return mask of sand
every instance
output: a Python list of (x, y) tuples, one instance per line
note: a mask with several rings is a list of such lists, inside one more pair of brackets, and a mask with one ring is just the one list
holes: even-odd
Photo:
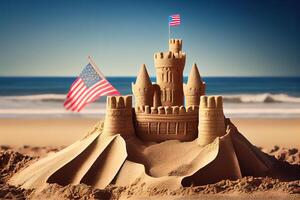
[[(0, 199), (82, 199), (122, 199), (126, 198), (135, 199), (196, 199), (200, 197), (208, 199), (295, 199), (300, 198), (300, 180), (288, 181), (283, 181), (278, 179), (265, 177), (246, 177), (236, 180), (223, 180), (213, 184), (184, 188), (173, 191), (169, 190), (161, 190), (157, 188), (148, 189), (139, 183), (124, 187), (118, 187), (110, 186), (103, 190), (98, 189), (82, 184), (73, 186), (69, 185), (63, 187), (56, 184), (50, 184), (46, 187), (38, 191), (27, 190), (12, 186), (9, 186), (6, 182), (11, 176), (23, 167), (50, 153), (55, 152), (83, 137), (99, 120), (95, 119), (64, 119), (60, 120), (52, 119), (1, 119), (0, 124), (0, 167), (1, 172), (0, 181)], [(277, 159), (295, 165), (300, 165), (300, 159), (299, 145), (300, 137), (300, 119), (233, 119), (232, 121), (251, 143), (261, 147), (263, 151), (273, 156)], [(285, 135), (288, 131), (289, 136)]]
[[(17, 149), (1, 145), (0, 150), (0, 199), (23, 199), (27, 198), (32, 199), (79, 199), (83, 198), (88, 199), (154, 199), (161, 199), (196, 199), (200, 197), (207, 199), (228, 199), (229, 197), (235, 199), (296, 199), (300, 197), (300, 180), (286, 182), (271, 178), (265, 177), (246, 177), (236, 180), (223, 180), (216, 183), (200, 186), (183, 188), (173, 191), (156, 188), (149, 190), (142, 185), (136, 184), (126, 187), (119, 187), (110, 186), (103, 190), (97, 189), (83, 184), (75, 185), (60, 186), (56, 184), (50, 184), (39, 191), (27, 190), (8, 185), (6, 182), (11, 176), (23, 167), (37, 160), (38, 156), (30, 156), (17, 152), (19, 151), (28, 152), (32, 155), (36, 154), (41, 157), (45, 156), (47, 152), (57, 151), (57, 149), (51, 149), (44, 147), (25, 147)], [(280, 155), (284, 152), (290, 152), (281, 160), (289, 161), (291, 156), (296, 156), (300, 159), (300, 152), (296, 149), (287, 149), (275, 147), (267, 151), (272, 155), (276, 154)], [(294, 164), (300, 165), (299, 159)]]
[[(91, 119), (84, 118), (80, 119), (0, 119), (0, 144), (4, 145), (17, 146), (29, 145), (34, 146), (66, 146), (71, 144), (75, 141), (79, 139), (99, 121), (99, 119)], [(300, 119), (231, 119), (233, 123), (237, 126), (240, 132), (253, 144), (266, 148), (271, 148), (275, 145), (290, 148), (294, 147), (296, 148), (300, 148), (300, 136)], [(288, 132), (288, 136), (285, 134)]]

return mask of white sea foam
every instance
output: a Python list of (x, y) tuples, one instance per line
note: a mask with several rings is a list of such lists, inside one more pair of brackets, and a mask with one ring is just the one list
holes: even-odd
[[(288, 96), (290, 95), (284, 94), (279, 94), (263, 93), (261, 94), (242, 94), (226, 95), (228, 94), (223, 95), (223, 98), (225, 102), (239, 103), (273, 103), (277, 102), (288, 103), (300, 103), (300, 97)], [(51, 102), (64, 101), (67, 95), (63, 94), (38, 94), (36, 95), (32, 95), (10, 96), (0, 96), (0, 102), (1, 100), (12, 101), (47, 101)]]
[(286, 94), (277, 94), (263, 93), (261, 94), (248, 94), (228, 95), (223, 95), (224, 102), (243, 103), (277, 103), (275, 102), (284, 103), (300, 103), (300, 97), (296, 97), (290, 96)]
[[(105, 113), (105, 99), (103, 96), (100, 101), (95, 102), (85, 108), (79, 113), (73, 113), (64, 109), (63, 105), (66, 95), (64, 94), (42, 94), (38, 95), (14, 96), (0, 96), (0, 118), (11, 117), (46, 117), (98, 117), (103, 117)], [(271, 94), (268, 93), (264, 94), (250, 94), (228, 95), (223, 95), (224, 101), (224, 112), (227, 117), (251, 117), (256, 118), (258, 117), (281, 118), (279, 117), (288, 118), (300, 117), (300, 98), (291, 96), (284, 94)]]
[(4, 100), (19, 101), (64, 101), (66, 97), (66, 95), (64, 94), (38, 94), (36, 95), (29, 95), (11, 96), (0, 96), (0, 100)]

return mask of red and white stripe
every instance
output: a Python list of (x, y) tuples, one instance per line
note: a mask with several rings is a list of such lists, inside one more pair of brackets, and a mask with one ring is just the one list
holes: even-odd
[(75, 81), (72, 85), (69, 92), (68, 92), (66, 100), (64, 104), (64, 107), (68, 110), (76, 111), (79, 112), (82, 108), (83, 110), (84, 106), (96, 100), (98, 97), (106, 95), (120, 95), (119, 91), (114, 88), (106, 79), (103, 79), (98, 82), (89, 88), (87, 87), (86, 86), (81, 78), (79, 78), (75, 80)]
[(172, 20), (172, 21), (169, 22), (169, 26), (176, 26), (180, 25), (181, 20), (180, 19), (180, 15), (178, 14), (174, 15), (171, 16)]

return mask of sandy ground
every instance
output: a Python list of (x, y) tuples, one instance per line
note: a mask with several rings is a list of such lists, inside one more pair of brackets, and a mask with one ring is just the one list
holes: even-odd
[[(177, 191), (143, 190), (140, 185), (133, 185), (122, 188), (118, 188), (111, 186), (104, 190), (100, 190), (83, 184), (77, 185), (60, 186), (56, 184), (52, 184), (40, 191), (25, 190), (20, 188), (8, 185), (6, 181), (21, 168), (49, 153), (55, 152), (81, 138), (100, 120), (93, 119), (0, 119), (0, 199), (95, 199), (175, 199), (219, 199), (300, 199), (300, 180), (288, 181), (287, 182), (276, 179), (265, 177), (246, 177), (236, 180), (223, 180), (217, 183), (200, 186), (184, 188)], [(267, 153), (282, 161), (286, 161), (291, 164), (296, 165), (300, 165), (300, 119), (231, 119), (232, 121), (250, 142), (260, 147)]]
[[(96, 124), (100, 120), (96, 119), (88, 119), (84, 118), (82, 119), (0, 119), (0, 144), (12, 146), (21, 146), (25, 145), (38, 146), (67, 146), (80, 138)], [(241, 133), (253, 144), (266, 148), (271, 148), (275, 145), (290, 148), (294, 147), (296, 148), (300, 148), (300, 119), (230, 119), (238, 128)]]
[[(182, 188), (174, 191), (162, 190), (158, 188), (148, 189), (141, 185), (135, 184), (125, 187), (119, 187), (109, 186), (103, 190), (97, 189), (83, 184), (62, 186), (55, 184), (48, 184), (46, 187), (39, 190), (28, 190), (13, 186), (8, 185), (6, 182), (11, 176), (24, 167), (49, 153), (58, 151), (60, 149), (45, 147), (32, 147), (28, 146), (15, 148), (4, 146), (0, 146), (0, 199), (15, 199), (19, 200), (28, 199), (45, 199), (52, 200), (61, 199), (65, 200), (70, 199), (115, 199), (148, 200), (161, 199), (166, 200), (172, 199), (181, 200), (185, 199), (189, 200), (200, 199), (216, 200), (231, 199), (258, 199), (277, 200), (290, 199), (292, 200), (300, 198), (300, 180), (288, 181), (284, 181), (277, 179), (266, 177), (253, 177), (249, 176), (236, 180), (223, 180), (213, 184)], [(297, 149), (273, 148), (266, 151), (271, 155), (278, 155), (287, 154), (283, 157), (279, 157), (281, 160), (289, 162), (291, 156), (296, 156), (297, 158), (293, 164), (300, 165), (300, 153)], [(32, 156), (25, 155), (29, 152)]]

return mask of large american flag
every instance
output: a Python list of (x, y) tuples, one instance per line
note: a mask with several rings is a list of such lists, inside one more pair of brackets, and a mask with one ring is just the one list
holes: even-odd
[(169, 19), (169, 26), (179, 26), (180, 24), (181, 19), (180, 21), (180, 15), (178, 14), (173, 14), (175, 15), (170, 15), (168, 19)]
[(120, 92), (111, 85), (100, 72), (96, 67), (89, 63), (83, 70), (77, 79), (73, 82), (67, 95), (66, 100), (64, 103), (64, 107), (68, 110), (76, 111), (78, 112), (82, 110), (84, 106), (92, 102), (93, 102), (101, 96), (114, 95), (120, 95)]

